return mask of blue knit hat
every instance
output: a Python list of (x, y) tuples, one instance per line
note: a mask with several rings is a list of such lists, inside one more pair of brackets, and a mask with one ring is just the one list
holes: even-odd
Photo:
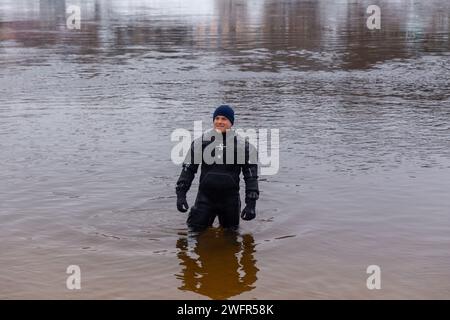
[(227, 118), (233, 125), (234, 123), (234, 112), (232, 108), (228, 105), (221, 105), (214, 111), (213, 116), (213, 121), (216, 117), (217, 116), (223, 116)]

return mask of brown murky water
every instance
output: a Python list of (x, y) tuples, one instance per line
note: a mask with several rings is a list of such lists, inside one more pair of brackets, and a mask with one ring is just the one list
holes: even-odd
[[(450, 53), (450, 3), (444, 0), (424, 1), (235, 1), (231, 0), (159, 1), (26, 1), (3, 0), (0, 5), (0, 298), (125, 298), (168, 299), (237, 298), (241, 299), (377, 298), (450, 298)], [(184, 215), (175, 210), (174, 186), (180, 169), (170, 161), (170, 133), (176, 128), (193, 129), (193, 120), (210, 121), (212, 109), (223, 101), (232, 105), (237, 113), (236, 127), (280, 128), (280, 169), (278, 175), (262, 177), (257, 220), (242, 223), (238, 234), (214, 228), (196, 238), (187, 234)], [(381, 6), (382, 30), (366, 29), (366, 7), (372, 3)], [(74, 3), (81, 6), (81, 31), (66, 29), (66, 8)], [(66, 290), (66, 267), (77, 264), (81, 269), (81, 290)], [(378, 265), (381, 269), (381, 290), (367, 290), (367, 266)], [(192, 205), (197, 184), (187, 196)]]

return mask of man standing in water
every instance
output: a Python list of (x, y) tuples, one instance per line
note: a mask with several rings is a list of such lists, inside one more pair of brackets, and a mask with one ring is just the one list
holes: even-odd
[(236, 133), (231, 127), (234, 123), (234, 111), (229, 105), (221, 105), (213, 112), (213, 129), (206, 132), (198, 139), (193, 142), (183, 165), (182, 171), (176, 185), (177, 209), (181, 212), (186, 212), (189, 207), (186, 200), (186, 194), (189, 189), (201, 161), (201, 170), (199, 190), (194, 205), (191, 209), (187, 221), (189, 228), (196, 230), (202, 230), (212, 225), (217, 215), (220, 225), (225, 228), (237, 228), (239, 224), (240, 202), (239, 188), (240, 174), (242, 170), (245, 183), (245, 201), (246, 205), (241, 214), (243, 220), (253, 220), (256, 215), (255, 211), (256, 201), (259, 197), (258, 178), (257, 174), (258, 168), (255, 147)]

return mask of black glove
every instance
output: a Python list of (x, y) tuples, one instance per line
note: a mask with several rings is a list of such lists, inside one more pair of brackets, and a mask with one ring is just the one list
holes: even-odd
[(256, 216), (255, 208), (256, 204), (256, 202), (254, 199), (253, 201), (247, 202), (246, 205), (241, 214), (241, 218), (244, 220), (251, 220), (255, 218)]
[(241, 218), (248, 221), (254, 219), (256, 216), (255, 208), (256, 206), (256, 201), (259, 197), (258, 193), (253, 191), (250, 191), (246, 196), (246, 200), (245, 198), (246, 205), (241, 214)]
[(183, 212), (183, 213), (188, 211), (189, 206), (186, 199), (186, 193), (181, 192), (177, 192), (177, 207), (178, 211)]

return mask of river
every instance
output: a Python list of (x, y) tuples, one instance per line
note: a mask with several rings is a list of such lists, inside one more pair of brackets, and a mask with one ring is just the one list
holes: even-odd
[[(450, 3), (444, 0), (414, 1), (193, 0), (109, 1), (3, 0), (0, 6), (0, 299), (426, 299), (450, 299)], [(171, 162), (171, 133), (178, 128), (193, 130), (194, 121), (203, 121), (205, 129), (211, 124), (213, 108), (225, 102), (236, 110), (236, 128), (279, 129), (279, 169), (276, 174), (261, 176), (256, 220), (242, 221), (238, 233), (228, 233), (216, 226), (196, 238), (187, 234), (186, 215), (176, 210), (174, 189), (181, 167)], [(366, 7), (376, 3), (381, 9), (381, 29), (368, 30)], [(65, 286), (71, 264), (81, 269), (81, 290), (70, 290)], [(368, 290), (368, 266), (380, 267), (381, 290)], [(80, 29), (69, 29), (66, 22), (70, 5), (80, 6)], [(187, 199), (193, 205), (198, 184), (196, 179)]]

